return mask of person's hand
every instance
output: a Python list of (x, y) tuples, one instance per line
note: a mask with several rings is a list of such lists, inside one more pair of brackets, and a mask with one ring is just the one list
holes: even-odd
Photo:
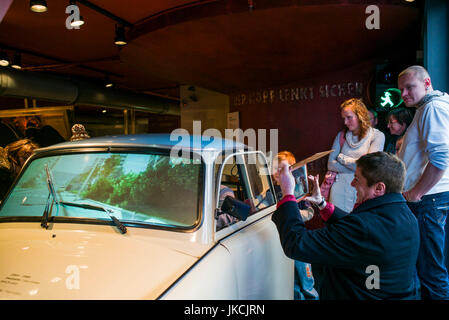
[(306, 197), (305, 200), (310, 202), (313, 204), (317, 205), (321, 203), (323, 199), (322, 195), (321, 194), (319, 183), (319, 176), (318, 174), (315, 176), (309, 175), (308, 177), (311, 182), (311, 196)]
[(421, 200), (421, 196), (418, 195), (413, 192), (413, 190), (409, 190), (402, 193), (402, 194), (406, 200), (406, 201), (411, 202), (417, 202)]
[(312, 219), (314, 215), (314, 211), (313, 208), (310, 207), (305, 209), (300, 209), (300, 214), (303, 221), (304, 222), (308, 221)]
[(343, 156), (345, 156), (341, 153), (339, 153), (336, 159), (337, 161), (338, 162), (342, 164), (343, 162)]
[(283, 196), (290, 195), (294, 195), (295, 184), (295, 180), (290, 170), (288, 163), (284, 162), (279, 164), (280, 165), (278, 169), (278, 182), (281, 188), (281, 189)]

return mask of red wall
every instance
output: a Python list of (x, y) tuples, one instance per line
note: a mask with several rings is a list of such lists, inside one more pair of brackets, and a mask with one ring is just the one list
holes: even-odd
[(330, 149), (334, 138), (343, 125), (339, 109), (342, 102), (353, 97), (362, 97), (368, 108), (368, 89), (375, 70), (375, 62), (366, 62), (347, 69), (319, 75), (310, 79), (302, 79), (295, 83), (286, 86), (236, 92), (230, 95), (231, 101), (230, 112), (239, 111), (240, 127), (244, 130), (249, 128), (258, 129), (278, 129), (278, 150), (288, 150), (294, 153), (298, 161), (319, 152)]

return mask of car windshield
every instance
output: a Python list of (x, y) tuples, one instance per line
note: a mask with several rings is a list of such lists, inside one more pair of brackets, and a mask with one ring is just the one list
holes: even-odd
[(49, 199), (48, 168), (57, 198), (50, 214), (51, 216), (111, 220), (100, 210), (92, 210), (92, 206), (102, 207), (122, 222), (140, 223), (170, 227), (190, 228), (198, 222), (199, 214), (198, 206), (202, 180), (201, 175), (202, 165), (176, 158), (172, 160), (169, 155), (134, 153), (86, 153), (82, 154), (67, 154), (37, 158), (28, 165), (0, 210), (0, 217), (19, 217), (42, 216)]

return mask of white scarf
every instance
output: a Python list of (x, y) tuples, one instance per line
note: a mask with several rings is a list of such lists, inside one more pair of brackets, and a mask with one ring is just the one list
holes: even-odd
[(374, 129), (371, 127), (369, 127), (367, 132), (364, 138), (360, 140), (359, 141), (359, 137), (354, 135), (353, 134), (350, 130), (347, 131), (345, 136), (347, 144), (352, 148), (357, 149), (367, 140), (371, 141), (374, 133)]

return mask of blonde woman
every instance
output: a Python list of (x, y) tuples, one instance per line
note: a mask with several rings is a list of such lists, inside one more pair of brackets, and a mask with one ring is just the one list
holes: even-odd
[[(332, 147), (335, 150), (330, 154), (328, 162), (328, 169), (337, 173), (335, 181), (332, 186), (329, 197), (329, 201), (344, 211), (349, 212), (353, 210), (356, 200), (356, 190), (351, 185), (354, 175), (356, 167), (356, 160), (366, 154), (383, 150), (385, 141), (385, 137), (383, 133), (377, 129), (371, 127), (369, 114), (367, 108), (361, 99), (352, 98), (343, 102), (340, 108), (341, 112), (341, 116), (344, 122), (345, 129), (337, 134)], [(344, 142), (340, 148), (340, 134), (344, 134)]]

